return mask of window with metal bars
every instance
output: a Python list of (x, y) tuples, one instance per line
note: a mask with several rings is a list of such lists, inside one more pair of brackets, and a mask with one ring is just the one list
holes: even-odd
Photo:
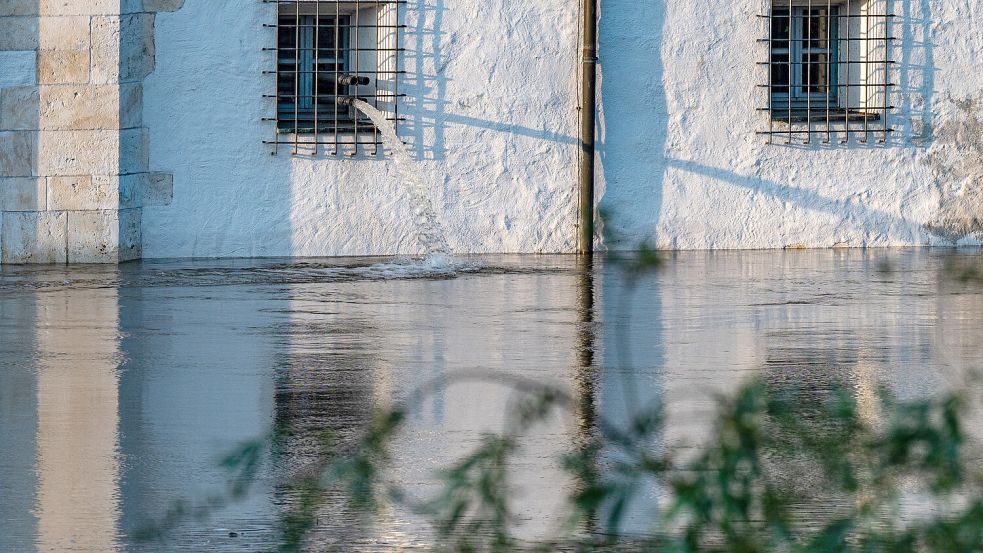
[(345, 129), (353, 127), (355, 115), (351, 106), (339, 101), (355, 84), (367, 84), (367, 78), (349, 73), (349, 43), (350, 17), (319, 17), (304, 14), (295, 20), (293, 15), (280, 15), (277, 57), (277, 127), (280, 132), (314, 133), (316, 126), (319, 133), (331, 130), (336, 126)]
[(759, 131), (769, 143), (782, 138), (785, 143), (800, 142), (808, 144), (818, 137), (822, 143), (848, 143), (853, 136), (858, 143), (867, 143), (872, 136), (879, 142), (886, 142), (892, 130), (889, 125), (891, 90), (895, 86), (891, 81), (891, 17), (888, 0), (772, 0), (769, 12), (764, 16), (768, 21), (767, 60), (759, 64), (767, 67), (767, 106), (760, 109), (768, 113), (768, 129)]
[(385, 113), (394, 124), (398, 123), (399, 32), (401, 28), (399, 9), (404, 0), (263, 0), (276, 5), (276, 23), (267, 25), (275, 29), (276, 46), (265, 50), (276, 52), (276, 67), (266, 73), (275, 75), (276, 92), (267, 96), (275, 101), (275, 117), (267, 118), (275, 123), (275, 139), (268, 142), (276, 155), (279, 145), (290, 145), (294, 154), (323, 152), (336, 155), (341, 151), (354, 155), (361, 148), (370, 147), (369, 153), (379, 153), (381, 144), (379, 131), (368, 117), (353, 107), (352, 100), (360, 99)]

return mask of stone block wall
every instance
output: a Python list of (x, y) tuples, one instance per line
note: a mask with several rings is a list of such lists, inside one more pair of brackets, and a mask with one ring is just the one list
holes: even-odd
[(170, 202), (171, 179), (167, 173), (150, 173), (147, 131), (143, 124), (143, 79), (154, 70), (154, 12), (179, 8), (182, 2), (154, 0), (4, 0), (0, 5), (0, 263), (112, 263), (141, 258), (141, 207)]

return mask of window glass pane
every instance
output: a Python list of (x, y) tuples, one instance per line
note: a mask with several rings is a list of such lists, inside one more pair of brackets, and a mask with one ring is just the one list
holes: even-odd
[(314, 97), (313, 75), (314, 67), (314, 56), (315, 18), (310, 16), (302, 16), (301, 21), (301, 27), (299, 31), (300, 40), (299, 47), (298, 85), (299, 90), (298, 101), (300, 110), (308, 111), (313, 109)]
[(826, 8), (803, 12), (808, 16), (804, 18), (804, 32), (803, 40), (806, 41), (806, 47), (813, 49), (824, 49), (829, 47), (828, 35), (830, 32), (830, 21)]
[(321, 17), (320, 21), (318, 37), (318, 48), (323, 51), (323, 55), (334, 56), (335, 52), (336, 36), (335, 18)]
[(295, 16), (286, 16), (279, 19), (277, 60), (278, 66), (277, 92), (280, 111), (293, 111), (293, 107), (297, 74), (297, 52), (296, 48), (297, 32), (297, 22)]
[(803, 62), (802, 74), (803, 86), (807, 92), (812, 93), (829, 94), (829, 67), (827, 64), (828, 54), (806, 54), (802, 56)]
[(774, 10), (771, 25), (772, 49), (787, 49), (789, 46), (789, 40), (791, 29), (791, 19), (787, 10)]
[(789, 90), (789, 54), (773, 54), (772, 58), (771, 81), (773, 94), (788, 94)]
[(279, 18), (278, 41), (278, 47), (283, 55), (283, 49), (292, 49), (295, 47), (296, 35), (296, 20), (294, 16), (289, 16)]

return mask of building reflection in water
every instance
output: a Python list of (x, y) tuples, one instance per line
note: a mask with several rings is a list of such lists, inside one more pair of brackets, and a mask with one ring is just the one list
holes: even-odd
[[(505, 375), (529, 377), (550, 382), (569, 392), (575, 392), (581, 372), (578, 367), (581, 313), (578, 307), (579, 277), (569, 260), (539, 261), (541, 270), (437, 280), (368, 281), (352, 285), (302, 284), (291, 287), (290, 358), (278, 383), (277, 415), (311, 431), (326, 427), (336, 431), (343, 441), (358, 436), (375, 410), (392, 407), (426, 384), (432, 384), (431, 392), (409, 414), (407, 428), (394, 442), (391, 481), (418, 499), (428, 497), (438, 490), (435, 473), (478, 447), (482, 433), (505, 431), (517, 393), (496, 379)], [(572, 482), (560, 465), (560, 456), (569, 451), (579, 430), (571, 413), (559, 413), (523, 436), (521, 451), (514, 461), (511, 475), (520, 508), (517, 534), (530, 539), (547, 537), (561, 528), (563, 504)], [(315, 539), (325, 546), (358, 543), (380, 548), (425, 544), (432, 538), (423, 519), (406, 509), (388, 506), (371, 522), (356, 517), (340, 500), (325, 506), (320, 519), (329, 521)], [(463, 371), (488, 375), (485, 381), (450, 382), (445, 378)], [(296, 436), (289, 455), (311, 450), (311, 434)]]
[(261, 548), (270, 542), (277, 509), (269, 502), (268, 485), (261, 482), (256, 495), (221, 511), (206, 522), (192, 521), (174, 530), (173, 544), (146, 544), (133, 541), (133, 534), (159, 518), (181, 498), (195, 502), (226, 488), (226, 473), (218, 464), (222, 453), (247, 440), (261, 437), (272, 424), (272, 368), (280, 355), (274, 328), (288, 301), (277, 294), (241, 286), (207, 286), (197, 289), (193, 274), (188, 282), (156, 287), (139, 264), (120, 268), (7, 268), (9, 279), (0, 286), (0, 382), (0, 491), (0, 551), (60, 551), (181, 550)]
[[(287, 487), (275, 485), (317, 459), (322, 431), (330, 428), (342, 441), (355, 439), (376, 411), (396, 404), (426, 382), (435, 382), (434, 391), (410, 413), (408, 428), (395, 443), (391, 480), (420, 498), (439, 489), (433, 473), (476, 447), (481, 433), (502, 431), (515, 394), (505, 385), (488, 381), (451, 384), (447, 377), (465, 370), (548, 381), (579, 398), (578, 409), (552, 418), (523, 437), (512, 480), (520, 508), (517, 534), (526, 538), (549, 537), (565, 520), (561, 506), (578, 483), (562, 470), (558, 457), (594, 437), (598, 418), (623, 423), (640, 406), (664, 405), (669, 423), (652, 447), (680, 447), (684, 458), (711, 435), (716, 396), (729, 394), (750, 377), (761, 377), (773, 390), (819, 398), (838, 385), (853, 389), (870, 421), (880, 417), (873, 399), (882, 384), (905, 398), (964, 387), (969, 373), (983, 365), (983, 289), (943, 280), (943, 259), (926, 252), (737, 252), (674, 254), (662, 272), (642, 278), (627, 297), (622, 273), (602, 259), (587, 267), (570, 258), (489, 258), (490, 271), (448, 279), (332, 279), (316, 266), (251, 269), (240, 264), (144, 263), (113, 269), (4, 269), (0, 274), (0, 540), (0, 550), (260, 550), (271, 542), (277, 516), (297, 498)], [(179, 498), (196, 499), (224, 487), (226, 474), (217, 464), (220, 453), (269, 429), (276, 420), (296, 429), (249, 500), (174, 529), (167, 545), (133, 543), (133, 531), (164, 513)], [(427, 543), (433, 538), (421, 517), (391, 505), (369, 520), (349, 510), (341, 497), (329, 497), (315, 533), (317, 543), (380, 550)], [(623, 531), (644, 532), (666, 498), (652, 481), (633, 504)], [(880, 256), (889, 256), (899, 272), (879, 273)], [(610, 451), (595, 459), (600, 470), (615, 459)]]
[(37, 505), (37, 546), (40, 551), (61, 551), (72, 549), (95, 552), (115, 550), (118, 546), (119, 489), (120, 467), (118, 425), (118, 366), (120, 358), (117, 292), (111, 288), (43, 293), (36, 296), (37, 368)]
[(35, 363), (37, 356), (37, 333), (35, 327), (35, 298), (29, 294), (17, 297), (7, 298), (0, 297), (0, 499), (0, 551), (28, 551), (32, 549), (37, 533), (37, 522), (34, 512), (37, 489), (37, 477), (35, 472), (37, 425), (37, 375)]
[[(117, 292), (113, 287), (73, 290), (53, 285), (69, 277), (64, 268), (25, 270), (26, 275), (13, 274), (13, 280), (39, 285), (36, 292), (13, 293), (4, 286), (0, 302), (0, 448), (0, 551), (115, 551), (119, 548), (120, 473), (118, 393), (119, 331)], [(102, 270), (100, 277), (112, 280), (111, 270)]]
[[(154, 280), (142, 280), (150, 270), (128, 265), (124, 285), (132, 278), (136, 284), (122, 287), (119, 293), (123, 359), (120, 366), (120, 413), (121, 445), (124, 467), (121, 481), (123, 510), (121, 524), (128, 536), (162, 518), (178, 499), (200, 505), (208, 496), (223, 493), (227, 488), (229, 473), (219, 465), (223, 455), (242, 444), (263, 437), (271, 427), (274, 414), (274, 367), (286, 352), (286, 345), (274, 330), (285, 322), (288, 302), (280, 287), (223, 284), (225, 273), (180, 265), (173, 270), (180, 275), (166, 286), (155, 286)], [(170, 532), (174, 550), (192, 550), (206, 546), (212, 550), (259, 549), (272, 538), (277, 511), (270, 501), (271, 483), (264, 476), (247, 499), (216, 511), (206, 521), (190, 520)], [(160, 550), (156, 543), (148, 549)]]

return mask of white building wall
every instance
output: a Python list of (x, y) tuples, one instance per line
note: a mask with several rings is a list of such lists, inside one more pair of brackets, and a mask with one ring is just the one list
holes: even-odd
[[(893, 124), (898, 130), (886, 144), (768, 145), (755, 132), (767, 126), (766, 116), (754, 109), (763, 105), (766, 47), (756, 41), (765, 35), (766, 0), (724, 3), (702, 0), (684, 2), (601, 0), (598, 204), (613, 215), (606, 224), (622, 236), (607, 245), (626, 248), (645, 239), (667, 249), (926, 245), (979, 242), (983, 204), (983, 78), (975, 69), (983, 54), (982, 32), (974, 14), (983, 13), (983, 0), (893, 0), (896, 69)], [(156, 16), (156, 70), (145, 82), (145, 123), (150, 129), (150, 170), (175, 173), (172, 204), (143, 208), (144, 257), (397, 254), (416, 252), (410, 211), (392, 162), (361, 155), (353, 157), (270, 155), (272, 100), (261, 98), (273, 90), (273, 54), (260, 49), (272, 45), (273, 3), (188, 0), (181, 10)], [(410, 0), (405, 14), (403, 91), (404, 139), (412, 145), (453, 248), (460, 252), (569, 252), (575, 250), (577, 185), (578, 4), (556, 0)]]
[[(271, 157), (272, 123), (260, 120), (273, 114), (273, 100), (261, 97), (274, 91), (274, 77), (261, 73), (274, 67), (273, 53), (260, 50), (274, 44), (273, 30), (262, 26), (276, 21), (274, 4), (225, 0), (189, 0), (180, 11), (157, 16), (157, 71), (147, 79), (145, 116), (151, 129), (151, 165), (175, 172), (173, 204), (148, 211), (144, 225), (145, 257), (199, 256), (360, 255), (417, 252), (410, 210), (390, 160), (365, 156), (291, 156), (288, 148)], [(481, 252), (563, 252), (575, 249), (577, 89), (576, 10), (564, 8), (559, 0), (533, 2), (413, 0), (406, 6), (402, 92), (407, 94), (399, 109), (408, 119), (400, 131), (419, 160), (421, 171), (433, 185), (433, 199), (455, 250)]]
[(646, 238), (664, 248), (692, 249), (863, 246), (890, 246), (978, 242), (980, 226), (965, 215), (983, 213), (979, 105), (983, 80), (974, 68), (983, 48), (979, 23), (972, 15), (983, 9), (979, 1), (891, 0), (890, 11), (896, 14), (891, 34), (899, 38), (892, 54), (897, 63), (892, 80), (900, 85), (891, 102), (898, 107), (891, 120), (898, 131), (886, 144), (821, 145), (768, 144), (754, 132), (767, 127), (767, 118), (754, 109), (766, 105), (766, 94), (756, 86), (767, 81), (766, 68), (754, 64), (767, 58), (767, 46), (756, 41), (767, 36), (764, 23), (755, 15), (767, 13), (767, 0), (722, 3), (709, 0), (674, 2), (655, 0), (638, 5), (614, 1), (603, 2), (600, 35), (602, 85), (600, 154), (604, 183), (600, 204), (615, 213), (615, 225), (630, 243)]

